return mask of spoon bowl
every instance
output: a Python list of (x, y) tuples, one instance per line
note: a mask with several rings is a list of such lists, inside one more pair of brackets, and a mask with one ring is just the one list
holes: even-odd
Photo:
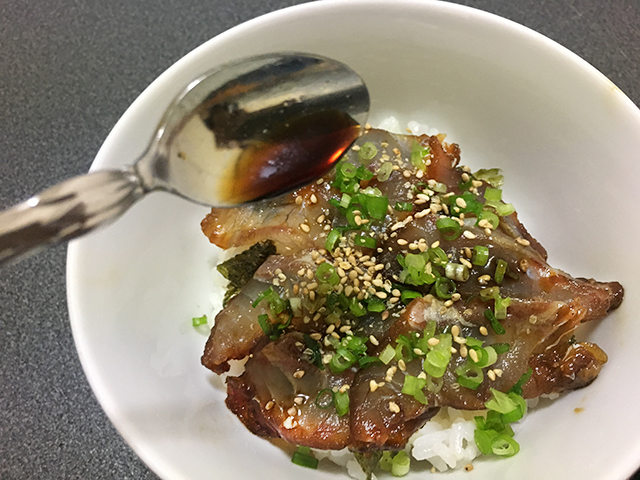
[(191, 82), (167, 109), (145, 153), (131, 166), (124, 169), (99, 171), (67, 180), (0, 214), (0, 265), (19, 258), (44, 246), (78, 237), (119, 217), (149, 191), (164, 190), (201, 204), (222, 207), (243, 204), (277, 196), (310, 182), (327, 172), (357, 137), (369, 111), (369, 95), (363, 80), (352, 70), (340, 62), (314, 55), (287, 53), (253, 57), (225, 65)]

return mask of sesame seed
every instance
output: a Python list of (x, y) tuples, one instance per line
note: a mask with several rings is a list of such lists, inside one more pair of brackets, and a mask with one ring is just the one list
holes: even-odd
[(469, 472), (473, 470), (473, 468), (474, 468), (472, 464), (467, 464), (467, 466), (466, 464), (464, 468), (465, 470), (465, 471)]
[(462, 197), (458, 197), (455, 202), (458, 207), (462, 208), (466, 208), (467, 206), (466, 202)]
[(319, 178), (316, 182), (316, 184), (320, 185), (321, 184), (325, 181), (324, 180), (323, 178)]
[(339, 389), (340, 394), (341, 393), (345, 393), (351, 387), (347, 384), (343, 384)]
[(387, 298), (387, 294), (385, 292), (379, 291), (375, 293), (375, 296), (381, 299), (385, 299)]
[(272, 409), (275, 404), (273, 400), (269, 400), (271, 401), (268, 401), (264, 408), (265, 408), (267, 411)]
[(392, 413), (398, 413), (400, 412), (400, 408), (399, 407), (395, 402), (391, 401), (390, 401), (388, 405), (389, 409)]
[(479, 284), (484, 285), (486, 285), (491, 279), (490, 275), (486, 274), (481, 276), (477, 279)]
[(503, 373), (503, 370), (498, 368), (494, 368), (493, 371), (497, 377), (501, 377)]
[(402, 371), (406, 371), (406, 364), (404, 360), (403, 359), (399, 359), (401, 360), (398, 360), (398, 368)]
[(372, 380), (374, 379), (370, 380), (369, 387), (371, 392), (375, 392), (376, 391), (378, 387), (378, 383), (374, 380)]
[(458, 325), (453, 325), (451, 329), (451, 333), (453, 337), (458, 337), (460, 333), (460, 329)]
[(529, 246), (530, 244), (531, 243), (527, 240), (521, 237), (517, 237), (519, 238), (516, 238), (516, 242), (521, 245), (524, 246)]
[(337, 332), (333, 332), (332, 331), (331, 336), (337, 339), (340, 339), (340, 337), (338, 333)]
[(477, 363), (479, 359), (477, 352), (473, 349), (472, 349), (468, 351), (468, 354), (471, 359), (472, 360)]
[(322, 215), (321, 215), (317, 218), (317, 222), (318, 224), (322, 224), (325, 221), (326, 217), (323, 213)]
[(453, 305), (453, 301), (452, 300), (448, 300), (444, 302), (444, 306), (447, 307), (447, 308), (452, 306)]
[(305, 371), (303, 370), (297, 370), (297, 371), (293, 373), (293, 377), (297, 379), (298, 379), (302, 378), (305, 374)]
[(297, 423), (293, 417), (294, 416), (288, 416), (283, 423), (284, 428), (289, 430), (295, 428), (296, 425), (297, 427)]
[(486, 336), (488, 335), (488, 331), (486, 327), (485, 326), (481, 326), (479, 329), (479, 333), (480, 331), (481, 335)]
[(332, 324), (327, 327), (326, 332), (327, 334), (331, 334), (335, 329), (335, 324)]
[(311, 334), (310, 333), (310, 338), (317, 341), (321, 339), (322, 335), (320, 333), (316, 332)]
[(423, 178), (424, 174), (424, 171), (420, 170), (419, 169), (416, 173), (416, 177), (419, 179)]
[(411, 175), (411, 171), (407, 170), (404, 170), (403, 173), (403, 175), (405, 178), (409, 178)]
[(461, 345), (460, 350), (460, 356), (464, 358), (466, 358), (468, 353), (468, 349), (467, 349), (466, 345)]
[(297, 409), (294, 405), (287, 410), (287, 413), (291, 416), (293, 416), (297, 414)]
[(465, 230), (463, 233), (463, 236), (468, 239), (475, 239), (476, 237), (476, 235), (470, 231), (469, 230)]
[(353, 151), (358, 151), (362, 148), (358, 145), (354, 145), (352, 148)]
[(303, 198), (301, 196), (297, 196), (295, 200), (295, 203), (298, 205), (302, 205), (303, 201)]
[(431, 346), (435, 346), (439, 344), (440, 342), (441, 341), (437, 338), (433, 337), (429, 339), (427, 343)]
[(473, 266), (467, 259), (460, 257), (459, 259), (460, 263), (470, 269), (474, 267)]
[(487, 376), (489, 377), (491, 381), (495, 381), (496, 380), (496, 376), (493, 370), (488, 370), (487, 372)]
[(425, 355), (423, 351), (417, 347), (413, 349), (414, 353), (417, 355), (422, 356), (420, 355)]
[(491, 228), (485, 228), (484, 231), (485, 235), (490, 236), (492, 232), (491, 233)]
[(310, 198), (310, 200), (312, 204), (316, 204), (318, 201), (318, 200), (315, 194), (312, 194)]
[(305, 398), (297, 396), (299, 397), (295, 397), (294, 400), (293, 400), (296, 405), (302, 405), (304, 403), (304, 399)]
[(436, 241), (431, 244), (431, 248), (433, 248), (434, 249), (439, 247), (440, 243), (439, 241)]
[(369, 338), (370, 341), (374, 346), (378, 346), (379, 345), (379, 341), (377, 339), (374, 335), (370, 335)]
[(388, 310), (385, 310), (382, 314), (381, 318), (383, 321), (387, 319), (389, 317), (390, 313)]
[(452, 293), (451, 300), (454, 302), (460, 300), (461, 296), (459, 292), (458, 294), (457, 292), (453, 294)]
[(538, 319), (539, 318), (535, 315), (530, 315), (529, 319), (529, 323), (534, 324), (536, 324)]

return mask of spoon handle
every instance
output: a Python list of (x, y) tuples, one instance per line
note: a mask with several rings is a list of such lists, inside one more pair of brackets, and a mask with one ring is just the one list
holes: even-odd
[(50, 188), (22, 203), (0, 213), (0, 266), (51, 244), (75, 238), (88, 232), (103, 224), (116, 219), (146, 193), (139, 178), (133, 168), (121, 170), (104, 170), (72, 178)]

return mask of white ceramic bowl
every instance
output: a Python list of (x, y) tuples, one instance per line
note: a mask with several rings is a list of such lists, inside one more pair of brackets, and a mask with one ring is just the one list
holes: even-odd
[[(335, 58), (352, 66), (368, 83), (372, 100), (371, 124), (392, 112), (397, 112), (403, 122), (414, 119), (439, 129), (461, 145), (463, 161), (474, 168), (500, 166), (506, 174), (505, 196), (517, 206), (527, 227), (548, 248), (551, 263), (578, 276), (620, 281), (627, 288), (623, 307), (592, 329), (590, 336), (611, 355), (599, 379), (590, 387), (564, 395), (551, 406), (533, 411), (516, 431), (522, 451), (512, 459), (475, 461), (474, 478), (620, 480), (631, 474), (640, 461), (640, 409), (632, 407), (640, 394), (636, 363), (640, 334), (639, 256), (635, 252), (639, 230), (635, 212), (639, 203), (640, 112), (610, 81), (578, 57), (539, 34), (496, 16), (448, 3), (404, 0), (361, 0), (356, 2), (322, 1), (279, 11), (243, 24), (207, 42), (169, 68), (134, 103), (117, 124), (100, 151), (93, 168), (119, 167), (142, 152), (168, 102), (189, 80), (223, 62), (254, 54), (285, 50), (307, 51)], [(249, 433), (224, 406), (224, 386), (198, 362), (206, 339), (189, 325), (191, 317), (210, 311), (211, 270), (218, 254), (199, 230), (199, 222), (207, 210), (166, 194), (152, 194), (112, 226), (70, 245), (68, 265), (69, 308), (76, 345), (89, 381), (108, 416), (135, 451), (161, 478), (173, 480), (339, 478), (334, 470), (308, 471), (291, 465), (288, 454)], [(460, 471), (446, 478), (468, 478), (469, 474)]]

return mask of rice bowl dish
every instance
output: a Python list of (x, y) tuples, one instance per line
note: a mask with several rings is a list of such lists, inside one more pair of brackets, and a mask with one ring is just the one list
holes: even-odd
[[(636, 262), (628, 257), (638, 228), (623, 221), (639, 196), (633, 187), (638, 167), (628, 161), (640, 147), (638, 109), (593, 68), (543, 37), (497, 17), (450, 4), (405, 2), (361, 2), (319, 2), (271, 14), (214, 39), (171, 68), (140, 97), (106, 140), (93, 168), (120, 167), (131, 151), (142, 150), (169, 99), (193, 77), (219, 63), (252, 54), (283, 50), (302, 50), (330, 56), (349, 64), (365, 78), (374, 99), (370, 123), (379, 125), (392, 111), (401, 112), (400, 126), (412, 120), (435, 127), (463, 147), (465, 160), (475, 168), (498, 166), (506, 175), (505, 197), (519, 207), (522, 218), (547, 247), (557, 265), (577, 275), (620, 280), (629, 293), (625, 304), (602, 325), (593, 325), (588, 333), (611, 356), (599, 379), (586, 390), (564, 395), (548, 406), (532, 410), (525, 427), (516, 433), (522, 448), (518, 456), (499, 462), (477, 462), (473, 473), (480, 478), (538, 478), (540, 471), (533, 468), (543, 455), (545, 474), (557, 478), (623, 479), (634, 471), (640, 457), (640, 419), (624, 405), (639, 392), (627, 379), (632, 373), (633, 348), (640, 336), (631, 314), (637, 302)], [(71, 245), (68, 270), (70, 316), (81, 361), (96, 395), (113, 423), (142, 459), (162, 478), (209, 478), (213, 467), (220, 477), (299, 478), (300, 470), (290, 464), (290, 455), (244, 431), (235, 418), (223, 408), (224, 391), (214, 375), (207, 375), (198, 364), (204, 337), (191, 327), (191, 318), (209, 311), (213, 283), (210, 272), (220, 259), (197, 228), (207, 210), (158, 193), (136, 207), (117, 224)], [(590, 158), (609, 158), (607, 178), (601, 176), (601, 168)], [(332, 471), (303, 471), (311, 478), (336, 478)], [(249, 451), (253, 462), (242, 462), (241, 451)], [(568, 233), (583, 239), (567, 245)], [(464, 471), (447, 474), (452, 478), (466, 478)], [(385, 29), (391, 19), (403, 29)], [(594, 215), (602, 228), (591, 227)], [(396, 69), (379, 68), (385, 61)], [(588, 191), (604, 193), (597, 198)]]

